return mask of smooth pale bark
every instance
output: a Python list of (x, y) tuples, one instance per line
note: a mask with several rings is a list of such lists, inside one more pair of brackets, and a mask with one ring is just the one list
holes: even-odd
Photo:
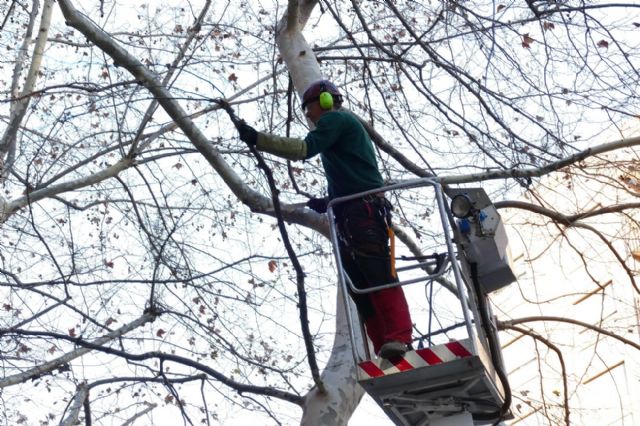
[[(92, 351), (92, 349), (82, 347), (67, 353), (59, 357), (39, 365), (21, 373), (14, 375), (5, 377), (0, 380), (0, 389), (9, 386), (15, 385), (48, 373)], [(98, 338), (91, 342), (93, 345), (103, 345), (118, 338), (135, 329), (155, 320), (156, 316), (151, 313), (146, 313), (133, 321), (117, 329)], [(9, 330), (4, 330), (6, 334)]]
[[(2, 176), (6, 176), (11, 165), (11, 152), (15, 151), (16, 138), (19, 127), (25, 115), (30, 102), (30, 93), (33, 92), (38, 75), (40, 71), (44, 50), (46, 43), (51, 22), (54, 0), (45, 0), (40, 23), (30, 65), (22, 91), (17, 94), (17, 73), (14, 73), (14, 89), (11, 94), (19, 99), (11, 104), (10, 121), (0, 141), (0, 182)], [(25, 41), (25, 45), (31, 41), (28, 36)], [(35, 3), (33, 9), (37, 9)], [(8, 159), (4, 157), (8, 154)]]
[(9, 203), (4, 197), (0, 196), (0, 225), (4, 222), (9, 215)]
[(287, 14), (280, 20), (276, 41), (279, 52), (284, 61), (289, 72), (295, 88), (301, 98), (303, 92), (309, 84), (322, 78), (320, 68), (313, 50), (306, 40), (301, 32), (318, 2), (317, 0), (304, 0), (300, 1), (290, 1)]
[(130, 418), (121, 425), (122, 426), (131, 426), (135, 424), (138, 419), (144, 416), (153, 410), (158, 407), (158, 404), (152, 403), (154, 404), (147, 403), (148, 405), (146, 408)]
[(15, 199), (10, 202), (4, 202), (0, 198), (0, 225), (12, 214), (31, 203), (44, 199), (53, 197), (59, 194), (69, 192), (80, 188), (87, 187), (117, 176), (119, 173), (135, 164), (134, 160), (125, 158), (97, 173), (81, 178), (56, 185), (52, 185), (39, 189), (33, 191), (24, 196)]
[[(22, 68), (26, 55), (26, 50), (31, 41), (31, 29), (28, 30), (13, 72), (11, 96), (19, 99), (11, 105), (9, 123), (0, 141), (0, 184), (9, 173), (13, 159), (18, 129), (26, 113), (30, 98), (28, 94), (33, 92), (39, 71), (40, 71), (43, 53), (45, 47), (50, 26), (54, 0), (45, 0), (38, 33), (33, 51), (33, 56), (22, 91), (18, 91), (19, 79), (22, 74)], [(9, 201), (0, 194), (0, 226), (11, 213)], [(38, 13), (38, 2), (34, 0), (33, 9), (33, 15)], [(34, 20), (34, 15), (30, 20), (30, 26)]]
[[(342, 292), (339, 288), (336, 315), (336, 331), (330, 358), (320, 377), (325, 387), (325, 392), (321, 392), (315, 387), (305, 396), (301, 425), (308, 426), (320, 425), (325, 426), (346, 425), (364, 394), (363, 389), (357, 384), (355, 367), (348, 330), (346, 313), (342, 299)], [(288, 69), (295, 88), (300, 96), (309, 84), (323, 77), (314, 53), (301, 32), (318, 1), (290, 1), (287, 13), (281, 20), (276, 41), (281, 56)], [(362, 337), (358, 336), (357, 346), (362, 346)], [(357, 319), (357, 313), (352, 312), (353, 317)]]
[[(363, 389), (357, 384), (355, 373), (355, 367), (347, 325), (348, 319), (343, 301), (341, 288), (338, 292), (336, 315), (336, 332), (330, 358), (320, 377), (325, 385), (326, 393), (319, 393), (315, 387), (306, 395), (301, 422), (301, 426), (321, 426), (346, 425), (359, 403), (364, 393)], [(360, 329), (355, 330), (356, 347), (362, 347), (363, 341)], [(349, 303), (352, 317), (356, 318), (357, 314), (353, 304)]]
[(82, 410), (84, 402), (89, 395), (89, 390), (86, 384), (84, 383), (78, 386), (77, 392), (73, 399), (68, 411), (69, 411), (68, 415), (60, 422), (60, 426), (72, 426), (78, 424), (78, 420), (81, 409)]
[(524, 177), (540, 177), (548, 174), (597, 155), (622, 149), (636, 146), (640, 146), (640, 136), (632, 137), (604, 143), (596, 145), (561, 159), (536, 168), (498, 170), (464, 175), (440, 176), (434, 179), (443, 184), (458, 184), (484, 181), (489, 180), (504, 179)]

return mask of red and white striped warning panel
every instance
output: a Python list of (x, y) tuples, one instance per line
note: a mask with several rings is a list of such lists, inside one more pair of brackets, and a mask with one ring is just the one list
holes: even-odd
[(473, 356), (469, 339), (465, 339), (460, 341), (454, 341), (428, 348), (410, 351), (401, 356), (394, 357), (387, 359), (380, 358), (373, 360), (365, 361), (359, 364), (358, 372), (358, 376), (360, 380), (383, 376), (401, 372), (417, 368), (430, 366), (444, 363), (458, 359)]

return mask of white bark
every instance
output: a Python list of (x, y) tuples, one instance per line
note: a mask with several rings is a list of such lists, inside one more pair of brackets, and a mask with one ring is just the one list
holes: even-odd
[[(347, 325), (347, 316), (341, 296), (342, 292), (339, 288), (336, 315), (336, 331), (331, 356), (321, 375), (321, 379), (325, 388), (325, 392), (321, 392), (315, 387), (306, 395), (301, 426), (327, 426), (346, 425), (365, 392), (357, 383), (355, 367)], [(301, 32), (311, 13), (318, 2), (314, 0), (303, 1), (290, 1), (288, 12), (281, 20), (276, 41), (279, 51), (289, 71), (295, 87), (300, 97), (307, 86), (311, 83), (322, 78), (319, 66), (314, 53)], [(359, 341), (356, 345), (362, 345), (362, 337), (357, 329)], [(357, 319), (357, 313), (352, 312), (353, 317)]]
[[(300, 97), (309, 84), (322, 78), (322, 75), (315, 54), (301, 32), (318, 2), (317, 0), (302, 0), (300, 1), (290, 0), (289, 5), (288, 12), (280, 21), (276, 41), (279, 52), (290, 73), (295, 87)], [(293, 16), (291, 15), (297, 11), (297, 15)], [(296, 4), (298, 7), (296, 11)]]
[(78, 386), (77, 392), (69, 408), (69, 412), (67, 416), (60, 422), (60, 426), (72, 426), (78, 424), (79, 414), (83, 407), (84, 402), (89, 394), (89, 390), (86, 384), (83, 383)]
[[(59, 357), (18, 374), (6, 377), (0, 380), (0, 389), (9, 386), (15, 385), (50, 372), (92, 351), (90, 348), (82, 347)], [(155, 319), (155, 315), (146, 312), (145, 314), (133, 321), (111, 332), (106, 334), (90, 343), (94, 345), (103, 345)]]
[[(30, 99), (29, 94), (33, 92), (39, 71), (40, 71), (44, 48), (46, 44), (50, 26), (54, 1), (52, 0), (45, 0), (41, 20), (30, 66), (23, 88), (19, 95), (18, 100), (11, 105), (10, 121), (0, 141), (0, 181), (8, 172), (8, 170), (11, 166), (11, 152), (15, 151), (15, 146), (18, 129), (26, 113)], [(17, 84), (12, 93), (15, 97), (17, 90)], [(31, 38), (27, 37), (25, 43), (29, 42)], [(4, 158), (7, 153), (9, 153), (7, 160)], [(18, 82), (14, 80), (14, 85)], [(17, 77), (16, 73), (14, 79)]]
[(137, 423), (136, 422), (137, 420), (150, 412), (155, 409), (158, 405), (154, 403), (144, 403), (148, 405), (145, 409), (133, 416), (123, 423), (121, 426), (132, 426)]
[(89, 176), (56, 185), (53, 185), (32, 191), (27, 195), (20, 197), (8, 202), (0, 198), (0, 224), (17, 211), (31, 203), (39, 201), (43, 199), (52, 197), (59, 194), (95, 184), (116, 176), (121, 172), (135, 164), (133, 160), (125, 158), (101, 171)]
[[(301, 422), (301, 426), (327, 426), (346, 425), (349, 419), (357, 407), (364, 393), (363, 389), (357, 383), (355, 375), (355, 365), (352, 353), (352, 348), (347, 326), (348, 317), (344, 308), (341, 289), (339, 288), (336, 313), (336, 331), (331, 356), (321, 375), (321, 379), (325, 385), (326, 393), (319, 393), (315, 387), (306, 395)], [(363, 339), (359, 328), (355, 329), (356, 347), (362, 347)], [(352, 317), (357, 318), (357, 313), (353, 304), (349, 303)]]
[[(39, 0), (32, 0), (32, 8), (29, 17), (29, 21), (26, 27), (24, 39), (19, 49), (18, 48), (12, 75), (10, 94), (12, 98), (18, 98), (20, 95), (20, 82), (22, 78), (22, 73), (28, 58), (28, 50), (33, 41), (33, 30), (35, 26), (35, 22), (39, 12), (40, 4)], [(13, 104), (10, 109), (16, 108)]]
[(1, 224), (8, 218), (9, 214), (9, 203), (5, 198), (0, 195), (0, 224)]

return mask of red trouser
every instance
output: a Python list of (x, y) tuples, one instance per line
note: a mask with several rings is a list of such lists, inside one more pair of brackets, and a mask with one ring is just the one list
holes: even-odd
[[(369, 200), (354, 200), (339, 210), (337, 215), (341, 241), (341, 258), (344, 269), (356, 288), (365, 289), (398, 281), (392, 272), (387, 230), (385, 225), (383, 208), (389, 204), (383, 198), (373, 197)], [(365, 294), (350, 293), (364, 321), (368, 336), (373, 344), (375, 353), (378, 353), (381, 346), (388, 341), (396, 340), (407, 344), (411, 343), (412, 322), (403, 290), (399, 286)]]
[(370, 294), (370, 299), (375, 311), (374, 315), (365, 320), (365, 324), (368, 335), (373, 344), (375, 354), (377, 354), (384, 343), (392, 340), (396, 340), (407, 344), (411, 343), (412, 322), (403, 290), (399, 287), (395, 287), (375, 292)]

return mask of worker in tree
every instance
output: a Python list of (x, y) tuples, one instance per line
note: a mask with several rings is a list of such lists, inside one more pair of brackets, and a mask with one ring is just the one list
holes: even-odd
[[(306, 205), (318, 213), (325, 213), (331, 199), (383, 187), (383, 179), (378, 169), (372, 142), (364, 127), (353, 114), (341, 108), (343, 98), (336, 86), (328, 80), (321, 80), (311, 84), (303, 94), (302, 107), (306, 116), (316, 127), (303, 139), (282, 137), (257, 131), (242, 121), (235, 123), (241, 139), (260, 150), (291, 160), (305, 160), (320, 153), (328, 185), (328, 197), (310, 199)], [(338, 204), (334, 209), (339, 232), (341, 258), (346, 272), (357, 288), (367, 288), (398, 281), (393, 268), (389, 248), (390, 204), (381, 193)], [(401, 355), (410, 348), (412, 323), (403, 291), (400, 286), (366, 294), (350, 293), (364, 321), (368, 335), (373, 344), (375, 353), (384, 358)]]

